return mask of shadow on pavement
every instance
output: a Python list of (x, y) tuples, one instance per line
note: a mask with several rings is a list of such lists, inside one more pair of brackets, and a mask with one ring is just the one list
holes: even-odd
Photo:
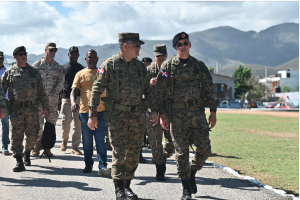
[(208, 157), (219, 157), (230, 158), (239, 159), (243, 159), (238, 157), (232, 156), (227, 156), (219, 155), (215, 153), (210, 153), (212, 154)]
[(221, 200), (227, 200), (225, 199), (217, 198), (209, 196), (194, 196), (194, 198), (207, 199)]
[(41, 178), (31, 178), (19, 180), (20, 179), (5, 178), (1, 178), (1, 181), (5, 181), (11, 183), (13, 183), (13, 185), (8, 185), (2, 184), (5, 186), (11, 186), (16, 187), (14, 186), (31, 187), (41, 187), (62, 188), (66, 188), (70, 187), (79, 189), (85, 191), (100, 191), (102, 190), (98, 188), (88, 187), (87, 188), (88, 184), (87, 183), (83, 183), (75, 181), (58, 181), (49, 179)]

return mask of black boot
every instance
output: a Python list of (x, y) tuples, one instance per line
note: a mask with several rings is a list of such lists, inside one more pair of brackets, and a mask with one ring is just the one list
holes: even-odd
[(125, 194), (127, 198), (127, 200), (138, 200), (138, 196), (130, 189), (130, 186), (131, 180), (126, 180), (124, 186), (125, 190)]
[(147, 163), (145, 159), (142, 155), (142, 147), (140, 152), (139, 159), (139, 163)]
[(124, 182), (122, 181), (114, 181), (115, 189), (116, 196), (116, 200), (126, 200), (126, 197), (124, 191)]
[(165, 164), (159, 165), (156, 164), (156, 177), (155, 177), (157, 181), (166, 181), (166, 180), (164, 176), (165, 172)]
[(196, 194), (197, 192), (197, 187), (195, 179), (195, 175), (197, 171), (195, 169), (194, 171), (192, 167), (191, 170), (191, 172), (189, 181), (191, 188), (191, 192), (192, 194)]
[(183, 192), (183, 194), (181, 200), (191, 200), (191, 190), (189, 180), (182, 180)]
[(24, 165), (26, 166), (30, 166), (31, 165), (30, 156), (30, 152), (32, 151), (28, 150), (25, 150), (24, 153)]
[(25, 170), (24, 164), (22, 158), (22, 156), (18, 156), (16, 157), (17, 163), (16, 165), (13, 169), (14, 172), (20, 172), (24, 170)]

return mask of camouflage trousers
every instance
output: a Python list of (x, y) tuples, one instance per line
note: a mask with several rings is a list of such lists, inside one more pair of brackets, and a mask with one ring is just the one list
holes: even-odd
[[(54, 124), (55, 127), (58, 118), (57, 103), (57, 101), (52, 101), (50, 105), (49, 104), (49, 109), (47, 121), (48, 121)], [(42, 117), (43, 109), (43, 108), (40, 104), (39, 109), (39, 126), (38, 141), (42, 139), (43, 132), (44, 120), (46, 118)]]
[[(146, 133), (148, 136), (149, 141), (152, 151), (153, 158), (151, 163), (155, 164), (160, 165), (165, 163), (165, 159), (170, 157), (172, 156), (174, 151), (174, 147), (169, 130), (165, 130), (161, 127), (160, 123), (156, 124), (153, 128), (150, 121), (151, 117), (151, 113), (147, 112), (146, 111), (145, 124), (146, 129)], [(162, 139), (164, 133), (165, 141), (163, 146), (162, 144)]]
[(39, 129), (38, 107), (38, 105), (34, 105), (30, 106), (13, 106), (12, 109), (12, 115), (11, 113), (10, 118), (12, 129), (11, 128), (12, 133), (11, 140), (11, 149), (13, 153), (13, 157), (19, 156), (23, 156), (23, 151), (24, 145), (23, 147), (24, 134), (24, 132), (26, 136), (25, 149), (28, 150), (33, 150), (36, 143)]
[(196, 147), (196, 152), (192, 161), (191, 166), (194, 170), (201, 170), (205, 162), (211, 153), (211, 148), (209, 136), (209, 126), (206, 119), (205, 112), (200, 110), (200, 108), (192, 108), (185, 109), (173, 109), (172, 112), (173, 121), (170, 124), (171, 135), (173, 140), (174, 145), (176, 154), (177, 169), (177, 173), (180, 180), (187, 180), (190, 178), (189, 147), (189, 143), (192, 143), (190, 139), (193, 139), (193, 142)]
[(125, 180), (133, 180), (135, 171), (137, 169), (139, 161), (139, 156), (142, 145), (143, 137), (143, 128), (144, 124), (143, 121), (144, 115), (142, 111), (132, 112), (128, 112), (113, 110), (110, 120), (108, 124), (109, 139), (112, 147), (112, 165), (111, 176), (114, 181)]

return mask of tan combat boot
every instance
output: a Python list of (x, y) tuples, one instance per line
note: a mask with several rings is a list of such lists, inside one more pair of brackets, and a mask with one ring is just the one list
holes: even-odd
[(40, 151), (42, 148), (41, 140), (38, 140), (36, 143), (36, 145), (33, 151), (32, 150), (32, 155), (35, 156), (39, 156)]
[(71, 154), (80, 155), (82, 155), (82, 152), (77, 148), (72, 148), (71, 150)]
[(62, 142), (61, 147), (61, 151), (66, 151), (67, 147), (67, 142)]
[(46, 151), (49, 156), (49, 157), (53, 157), (53, 155), (50, 149), (46, 149)]

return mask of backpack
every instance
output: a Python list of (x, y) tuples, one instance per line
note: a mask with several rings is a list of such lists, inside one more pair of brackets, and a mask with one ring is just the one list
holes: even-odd
[(47, 154), (46, 149), (50, 149), (54, 147), (56, 140), (56, 133), (54, 124), (49, 122), (47, 122), (44, 124), (44, 128), (42, 137), (41, 141), (42, 147), (44, 150), (44, 151), (40, 157), (41, 158), (44, 154), (48, 157), (49, 161), (50, 162), (51, 162), (50, 158), (51, 157)]

